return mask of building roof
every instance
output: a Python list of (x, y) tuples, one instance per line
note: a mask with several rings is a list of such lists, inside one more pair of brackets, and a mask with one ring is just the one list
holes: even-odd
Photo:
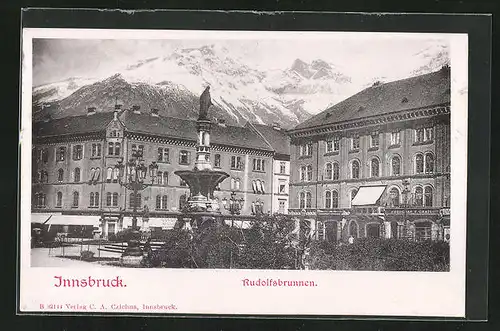
[[(135, 113), (130, 110), (125, 110), (120, 112), (119, 117), (120, 121), (124, 124), (127, 131), (132, 132), (165, 137), (197, 141), (197, 122), (194, 120), (160, 116), (153, 116), (149, 113)], [(68, 117), (35, 123), (33, 127), (33, 134), (37, 137), (44, 137), (74, 134), (91, 133), (104, 131), (114, 116), (114, 112), (100, 112), (90, 115), (85, 115)], [(272, 151), (272, 147), (256, 132), (250, 128), (227, 125), (223, 126), (213, 123), (211, 131), (211, 143), (236, 147), (257, 149), (261, 150)]]
[(90, 115), (86, 115), (74, 116), (34, 123), (33, 128), (33, 135), (37, 137), (57, 136), (62, 135), (75, 134), (90, 133), (103, 131), (113, 118), (113, 112), (100, 112)]
[(378, 85), (376, 84), (340, 102), (296, 126), (293, 130), (309, 128), (353, 120), (407, 110), (422, 108), (450, 103), (450, 69), (443, 67), (441, 70), (427, 74), (422, 75)]
[(252, 126), (258, 131), (277, 154), (290, 155), (290, 138), (287, 134), (283, 129), (277, 129), (272, 126), (268, 125), (258, 124), (248, 122), (247, 126), (251, 127)]

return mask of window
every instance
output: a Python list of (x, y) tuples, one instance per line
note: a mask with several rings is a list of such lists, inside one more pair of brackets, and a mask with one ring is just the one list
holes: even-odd
[(359, 163), (357, 160), (353, 160), (351, 164), (351, 178), (355, 179), (359, 179), (360, 175), (360, 168)]
[(415, 200), (414, 204), (417, 206), (423, 206), (423, 191), (422, 187), (416, 187), (414, 192)]
[(286, 213), (285, 212), (285, 206), (286, 200), (279, 200), (279, 207), (278, 212), (282, 214)]
[(187, 198), (185, 194), (184, 194), (179, 197), (179, 208), (180, 210), (184, 209), (185, 206), (187, 202)]
[(168, 196), (166, 195), (157, 195), (156, 198), (156, 209), (162, 210), (166, 210), (167, 208)]
[(264, 182), (263, 182), (259, 180), (256, 180), (252, 181), (252, 188), (255, 194), (261, 194), (265, 193), (264, 186)]
[(114, 168), (113, 171), (113, 183), (117, 183), (118, 181), (119, 174), (119, 170), (118, 168)]
[(219, 168), (221, 167), (221, 155), (219, 154), (215, 154), (214, 159), (214, 167)]
[(97, 192), (91, 192), (90, 195), (90, 207), (98, 207), (99, 205), (99, 193)]
[(307, 170), (306, 166), (301, 166), (300, 169), (300, 181), (306, 181), (306, 174)]
[(91, 156), (94, 157), (100, 157), (101, 155), (101, 144), (92, 144), (91, 149)]
[(395, 131), (397, 132), (392, 132), (390, 136), (390, 144), (394, 146), (395, 145), (400, 145), (400, 131)]
[(415, 157), (415, 173), (420, 174), (424, 172), (424, 156), (421, 154), (417, 154)]
[(158, 147), (158, 162), (162, 162), (169, 163), (170, 161), (170, 150), (167, 148), (162, 147)]
[(101, 170), (100, 168), (96, 168), (94, 174), (94, 176), (90, 179), (93, 181), (98, 181), (100, 178), (100, 174)]
[(401, 175), (401, 160), (399, 156), (393, 156), (393, 158), (391, 160), (391, 175), (393, 176), (397, 176)]
[(433, 139), (433, 127), (426, 127), (428, 128), (423, 128), (415, 129), (415, 143), (431, 142)]
[(282, 194), (286, 194), (286, 181), (284, 180), (279, 180), (279, 193)]
[(400, 194), (398, 189), (394, 187), (389, 192), (389, 203), (391, 207), (399, 207), (400, 203)]
[(433, 191), (431, 186), (426, 186), (424, 190), (424, 198), (425, 206), (428, 207), (432, 207), (433, 203)]
[(373, 148), (378, 148), (379, 146), (379, 134), (377, 133), (372, 133), (370, 137), (370, 147)]
[(306, 200), (305, 193), (303, 192), (301, 192), (299, 196), (299, 207), (300, 209), (304, 209), (305, 208)]
[(265, 160), (261, 159), (253, 159), (253, 171), (265, 171)]
[(355, 151), (358, 150), (359, 150), (360, 146), (360, 138), (358, 137), (354, 137), (352, 138), (351, 139), (351, 150)]
[(241, 182), (239, 178), (238, 177), (235, 181), (235, 190), (239, 191), (240, 190)]
[(312, 143), (307, 143), (309, 144), (301, 145), (300, 148), (300, 156), (312, 156)]
[(107, 182), (111, 182), (112, 178), (113, 170), (113, 168), (109, 167), (107, 169), (107, 174), (106, 178)]
[(35, 194), (35, 207), (40, 208), (45, 208), (46, 206), (46, 196), (44, 193), (40, 192), (40, 193)]
[(231, 167), (232, 169), (241, 170), (243, 169), (244, 165), (242, 161), (242, 157), (240, 156), (232, 156), (231, 159)]
[(163, 172), (159, 171), (157, 173), (157, 184), (162, 185), (163, 183)]
[(111, 156), (119, 156), (121, 153), (121, 143), (117, 142), (109, 142), (108, 145), (108, 155)]
[(56, 156), (56, 161), (65, 161), (66, 155), (66, 147), (60, 147), (57, 149)]
[(188, 165), (190, 162), (190, 154), (189, 152), (185, 150), (181, 150), (179, 156), (179, 164), (186, 165)]
[(308, 165), (307, 168), (307, 181), (309, 181), (313, 180), (313, 167), (310, 165)]
[(43, 163), (47, 163), (48, 161), (49, 156), (48, 151), (48, 149), (43, 149), (42, 152), (42, 161)]
[(107, 192), (106, 195), (106, 206), (111, 207), (117, 207), (118, 205), (118, 193), (114, 192), (115, 193)]
[(73, 160), (81, 160), (83, 157), (83, 145), (77, 145), (73, 146)]
[(81, 178), (80, 168), (75, 168), (74, 171), (74, 182), (80, 182)]
[(163, 173), (163, 183), (164, 185), (168, 185), (168, 172), (166, 171), (164, 172)]
[(425, 173), (432, 173), (434, 170), (434, 161), (433, 154), (431, 153), (426, 153), (425, 156)]
[(284, 162), (280, 162), (280, 174), (285, 174), (286, 172), (286, 163)]
[(338, 208), (338, 205), (339, 201), (338, 192), (336, 191), (332, 191), (332, 208)]
[(329, 153), (334, 152), (338, 152), (340, 147), (340, 138), (338, 137), (334, 137), (331, 139), (326, 141), (326, 152)]
[(59, 170), (58, 168), (58, 181), (61, 182), (64, 180), (64, 171), (61, 167)]
[(129, 198), (129, 208), (134, 208), (134, 204), (137, 209), (141, 208), (142, 202), (142, 198), (141, 193), (137, 193), (137, 195), (134, 195), (134, 193), (130, 193)]
[(265, 194), (265, 183), (264, 181), (260, 181), (260, 189), (262, 194)]
[(79, 206), (79, 192), (75, 191), (74, 193), (73, 191), (73, 200), (72, 207), (74, 207), (75, 208)]
[(144, 155), (144, 145), (138, 145), (137, 152), (140, 157), (143, 157)]
[(309, 192), (307, 192), (306, 195), (306, 208), (313, 208), (311, 207), (312, 205), (312, 194)]
[(338, 180), (339, 178), (339, 164), (337, 163), (333, 163), (333, 180)]
[(376, 158), (375, 158), (371, 160), (371, 177), (379, 177), (379, 160)]
[(330, 191), (326, 191), (325, 196), (325, 208), (328, 209), (332, 208), (332, 192)]
[(326, 174), (325, 172), (326, 178), (327, 180), (331, 180), (333, 177), (333, 167), (331, 163), (327, 163), (326, 166)]
[(57, 192), (56, 199), (56, 207), (62, 207), (62, 200), (63, 196), (62, 192)]
[(111, 192), (107, 192), (106, 195), (106, 206), (108, 206), (108, 207), (112, 205), (112, 194)]

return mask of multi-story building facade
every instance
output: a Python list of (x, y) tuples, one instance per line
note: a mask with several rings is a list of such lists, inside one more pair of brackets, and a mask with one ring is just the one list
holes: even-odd
[(271, 188), (271, 213), (287, 214), (289, 206), (289, 193), (290, 171), (290, 139), (286, 132), (276, 123), (271, 126), (259, 124), (254, 124), (249, 122), (246, 126), (255, 129), (269, 145), (272, 146), (274, 152), (273, 157), (272, 171), (273, 175), (273, 180)]
[(449, 240), (450, 166), (450, 67), (444, 67), (439, 71), (428, 74), (383, 84), (377, 83), (305, 121), (289, 132), (291, 139), (291, 150), (290, 213), (302, 221), (302, 226), (317, 239), (335, 241), (361, 237), (399, 238), (408, 236), (420, 240), (430, 239), (437, 240)]
[[(192, 168), (196, 151), (197, 134), (196, 121), (160, 116), (157, 110), (143, 111), (137, 106), (123, 110), (118, 105), (113, 112), (96, 112), (94, 108), (89, 108), (87, 115), (44, 121), (34, 124), (33, 147), (32, 222), (42, 222), (51, 216), (50, 223), (68, 226), (75, 225), (93, 225), (97, 232), (107, 236), (131, 225), (134, 200), (139, 208), (138, 226), (171, 228), (180, 214), (179, 210), (188, 198), (189, 190), (185, 183), (174, 174), (175, 170)], [(253, 215), (256, 204), (266, 213), (273, 211), (274, 165), (276, 153), (271, 145), (253, 128), (224, 125), (224, 121), (218, 121), (211, 129), (212, 169), (225, 171), (230, 175), (219, 187), (216, 195), (217, 199), (229, 198), (234, 190), (238, 199), (243, 198), (245, 202), (241, 211), (241, 215)], [(121, 160), (125, 165), (135, 150), (141, 150), (145, 165), (155, 162), (158, 166), (157, 175), (153, 183), (148, 175), (145, 182), (151, 185), (141, 191), (135, 200), (133, 193), (120, 184), (119, 171), (115, 167)], [(142, 214), (149, 221), (144, 224)], [(222, 208), (223, 214), (228, 212)]]

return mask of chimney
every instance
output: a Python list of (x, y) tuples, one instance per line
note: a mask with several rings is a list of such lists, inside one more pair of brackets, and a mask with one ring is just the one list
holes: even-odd
[(280, 131), (281, 129), (281, 127), (279, 123), (277, 122), (273, 122), (272, 126), (273, 128), (274, 129)]
[(134, 105), (133, 104), (132, 109), (135, 114), (139, 114), (141, 113), (140, 110), (140, 106), (138, 105)]
[(220, 118), (218, 119), (217, 120), (217, 124), (222, 127), (226, 127), (226, 123), (225, 119)]
[(151, 116), (158, 117), (159, 117), (159, 110), (154, 108), (152, 109), (151, 110)]
[(96, 113), (96, 107), (88, 107), (87, 110), (87, 116), (92, 115)]

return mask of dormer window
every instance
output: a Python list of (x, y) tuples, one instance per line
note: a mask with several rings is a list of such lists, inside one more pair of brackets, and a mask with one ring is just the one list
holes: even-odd
[(403, 103), (407, 103), (408, 102), (408, 98), (406, 97), (404, 97), (401, 102)]

